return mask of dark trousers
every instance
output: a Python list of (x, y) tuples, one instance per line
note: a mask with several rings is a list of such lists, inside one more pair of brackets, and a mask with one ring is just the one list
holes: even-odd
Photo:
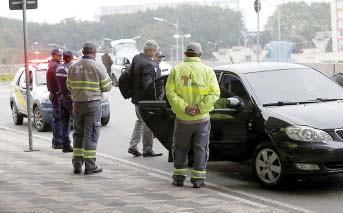
[(72, 115), (72, 100), (63, 96), (59, 98), (60, 102), (60, 111), (61, 129), (61, 137), (64, 146), (69, 145), (70, 145), (71, 142), (69, 137), (70, 129), (70, 122)]
[(185, 179), (187, 174), (188, 162), (188, 154), (191, 147), (194, 155), (194, 162), (192, 170), (192, 175), (191, 179), (195, 180), (200, 179), (204, 180), (206, 176), (206, 171), (207, 163), (209, 156), (209, 137), (211, 126), (210, 120), (198, 123), (188, 124), (184, 123), (178, 119), (175, 120), (173, 140), (174, 171), (173, 176), (174, 179)]
[(53, 115), (52, 128), (53, 136), (52, 143), (54, 146), (58, 146), (63, 145), (63, 142), (61, 136), (61, 129), (60, 110), (60, 106), (58, 96), (55, 94), (50, 93), (50, 94), (49, 98), (52, 104), (53, 110), (52, 108)]
[(75, 170), (81, 170), (84, 161), (85, 164), (85, 170), (92, 170), (96, 168), (96, 152), (98, 139), (99, 139), (101, 123), (101, 104), (100, 99), (96, 101), (84, 102), (73, 102), (73, 108), (74, 124), (75, 132), (74, 130), (73, 153), (73, 165)]

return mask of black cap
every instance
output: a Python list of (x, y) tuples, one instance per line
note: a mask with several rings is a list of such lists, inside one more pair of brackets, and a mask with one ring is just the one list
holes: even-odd
[(72, 51), (70, 50), (64, 50), (63, 52), (63, 56), (72, 57), (73, 55)]
[(51, 54), (52, 56), (57, 55), (62, 55), (62, 53), (61, 49), (53, 49), (51, 52)]
[(165, 56), (161, 51), (157, 51), (159, 52), (156, 52), (155, 56), (161, 58), (165, 57)]

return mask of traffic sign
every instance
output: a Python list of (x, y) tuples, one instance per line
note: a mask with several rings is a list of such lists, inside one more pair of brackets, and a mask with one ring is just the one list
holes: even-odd
[[(23, 8), (23, 0), (9, 0), (9, 9), (12, 10), (22, 10)], [(38, 5), (37, 0), (26, 0), (26, 9), (37, 9)]]
[(255, 0), (254, 4), (254, 8), (257, 14), (258, 13), (259, 13), (261, 9), (261, 5), (260, 0)]

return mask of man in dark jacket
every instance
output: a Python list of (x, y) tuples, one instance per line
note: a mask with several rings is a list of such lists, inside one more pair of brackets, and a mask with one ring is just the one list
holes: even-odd
[(53, 132), (52, 147), (54, 149), (62, 149), (63, 147), (63, 143), (61, 137), (61, 130), (59, 106), (58, 93), (58, 87), (56, 78), (56, 74), (57, 68), (60, 64), (60, 63), (62, 56), (62, 51), (59, 49), (56, 49), (52, 50), (51, 55), (52, 59), (49, 61), (47, 73), (47, 86), (48, 90), (50, 93), (49, 98), (52, 104), (53, 110), (53, 115), (52, 128)]
[(70, 120), (72, 116), (72, 103), (71, 94), (67, 87), (66, 82), (68, 75), (68, 70), (72, 63), (73, 59), (73, 54), (70, 50), (66, 50), (64, 51), (63, 52), (63, 59), (64, 63), (59, 65), (57, 68), (56, 77), (59, 91), (58, 93), (59, 97), (60, 109), (61, 133), (61, 138), (63, 142), (63, 152), (73, 152), (73, 149), (71, 145), (71, 141), (69, 137), (70, 127)]
[(154, 63), (152, 59), (159, 47), (156, 41), (149, 40), (144, 43), (144, 52), (137, 55), (133, 58), (131, 66), (133, 81), (133, 85), (132, 96), (131, 100), (135, 107), (137, 118), (130, 142), (130, 146), (128, 150), (129, 153), (135, 156), (141, 156), (142, 154), (138, 151), (137, 146), (141, 139), (143, 144), (143, 157), (150, 157), (161, 156), (161, 153), (154, 153), (152, 149), (153, 147), (153, 137), (152, 133), (142, 119), (140, 112), (139, 113), (138, 103), (141, 99), (141, 93), (155, 78), (155, 72)]

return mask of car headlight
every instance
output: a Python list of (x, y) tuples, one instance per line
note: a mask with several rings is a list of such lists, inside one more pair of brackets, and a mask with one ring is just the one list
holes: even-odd
[(286, 128), (286, 132), (289, 138), (294, 139), (292, 140), (311, 142), (323, 142), (325, 143), (333, 141), (333, 139), (327, 132), (309, 127), (307, 126), (290, 126)]

